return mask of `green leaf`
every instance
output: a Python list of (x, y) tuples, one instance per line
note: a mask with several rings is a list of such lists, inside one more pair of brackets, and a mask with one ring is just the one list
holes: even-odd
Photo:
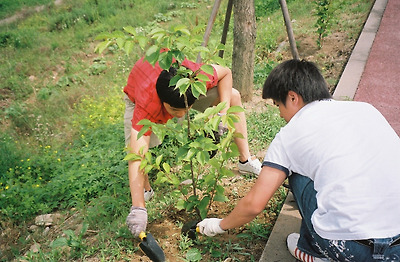
[(225, 108), (226, 106), (226, 102), (220, 102), (216, 107), (216, 112), (218, 112)]
[(101, 42), (95, 47), (95, 52), (98, 52), (100, 54), (113, 42), (111, 41), (106, 41), (108, 40)]
[(192, 262), (200, 261), (202, 260), (202, 256), (200, 251), (196, 248), (191, 248), (191, 250), (190, 248), (186, 254), (186, 259), (189, 261), (194, 261)]
[(127, 55), (128, 55), (132, 52), (134, 45), (133, 41), (126, 41), (125, 44), (124, 49)]
[(166, 173), (170, 173), (171, 168), (169, 164), (165, 162), (162, 164), (162, 165)]
[(156, 161), (155, 162), (157, 166), (160, 166), (161, 161), (163, 157), (163, 155), (159, 155), (156, 159)]
[(207, 159), (208, 153), (208, 152), (203, 151), (199, 151), (197, 154), (197, 161), (203, 166), (207, 163), (208, 157)]
[(134, 36), (136, 36), (136, 32), (135, 28), (134, 28), (131, 26), (127, 26), (122, 28), (124, 29), (124, 30)]
[(50, 246), (51, 248), (55, 248), (59, 247), (68, 246), (68, 242), (66, 238), (65, 237), (61, 237), (59, 238), (58, 238), (52, 242)]
[(214, 63), (220, 65), (225, 66), (225, 64), (226, 64), (224, 59), (217, 56), (215, 56), (212, 58), (213, 62)]
[(199, 73), (196, 77), (197, 79), (205, 82), (210, 81), (210, 80), (209, 76), (201, 73)]
[[(206, 87), (205, 83), (199, 81), (195, 81), (192, 86), (193, 86), (193, 87), (197, 92), (198, 93), (203, 94), (201, 95), (206, 95), (207, 90)], [(198, 98), (198, 97), (199, 96), (195, 97)]]
[(123, 160), (133, 161), (137, 161), (142, 159), (141, 156), (138, 155), (134, 153), (129, 153), (131, 154), (127, 154), (124, 158)]
[(150, 130), (150, 127), (148, 126), (143, 126), (139, 132), (137, 136), (137, 138), (139, 138), (143, 136), (146, 132)]
[(164, 52), (160, 54), (159, 63), (160, 67), (165, 70), (168, 70), (171, 66), (173, 59), (172, 53), (170, 52)]
[(144, 49), (147, 44), (148, 39), (146, 37), (142, 36), (137, 36), (136, 38), (138, 42), (140, 47), (143, 49)]
[(126, 36), (122, 31), (116, 30), (118, 31), (114, 31), (112, 34), (112, 38), (125, 38)]
[(189, 161), (195, 154), (196, 152), (196, 150), (190, 149), (189, 150), (185, 158), (185, 160)]
[(150, 35), (156, 35), (154, 34), (164, 33), (164, 35), (166, 31), (162, 28), (159, 27), (154, 29), (150, 32)]
[(180, 78), (181, 80), (181, 76), (179, 75), (175, 75), (170, 81), (169, 86), (176, 86), (177, 83)]
[(154, 65), (158, 60), (158, 58), (160, 54), (160, 48), (158, 46), (154, 45), (153, 45), (146, 51), (146, 55), (145, 59), (151, 64)]
[(179, 199), (176, 204), (176, 208), (179, 210), (183, 210), (186, 209), (186, 203), (183, 199)]
[(190, 79), (188, 78), (183, 78), (179, 79), (176, 85), (176, 88), (179, 88), (180, 92), (181, 95), (185, 93), (188, 88), (190, 84)]
[(103, 32), (96, 36), (95, 40), (107, 40), (111, 38), (112, 38), (111, 34), (107, 32)]
[(214, 68), (210, 65), (204, 64), (206, 65), (201, 66), (201, 70), (208, 74), (213, 75), (214, 73)]
[(213, 200), (219, 202), (226, 202), (230, 200), (224, 195), (218, 194), (217, 194), (215, 195)]
[(227, 113), (235, 113), (244, 112), (244, 109), (240, 106), (231, 106), (227, 111)]
[(198, 206), (199, 209), (206, 209), (211, 199), (210, 196), (205, 196), (200, 202)]
[(124, 38), (117, 38), (116, 41), (117, 44), (120, 49), (123, 49), (124, 48), (125, 40)]
[(185, 147), (180, 147), (177, 152), (176, 155), (177, 159), (181, 159), (185, 158), (188, 153), (189, 149), (187, 146), (183, 146)]
[(205, 52), (209, 53), (210, 52), (208, 48), (203, 46), (199, 46), (193, 49), (195, 50), (193, 50), (195, 53), (200, 52)]
[(174, 50), (172, 51), (174, 58), (175, 56), (175, 59), (181, 63), (185, 58), (185, 56), (183, 52), (179, 50)]

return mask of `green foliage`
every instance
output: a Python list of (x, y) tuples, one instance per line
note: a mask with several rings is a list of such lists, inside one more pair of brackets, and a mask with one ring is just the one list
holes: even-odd
[(33, 46), (37, 39), (37, 35), (31, 30), (27, 29), (22, 29), (17, 32), (12, 31), (8, 32), (1, 32), (0, 35), (0, 47), (5, 47), (10, 46), (16, 48), (30, 48)]
[(321, 48), (323, 44), (323, 38), (327, 36), (330, 32), (331, 26), (332, 26), (331, 21), (333, 14), (333, 10), (331, 6), (331, 0), (316, 0), (313, 2), (315, 6), (315, 12), (314, 14), (317, 18), (317, 22), (316, 20), (315, 27), (317, 28), (316, 32), (318, 33), (317, 45)]
[(272, 141), (275, 136), (279, 131), (286, 123), (280, 116), (279, 110), (275, 106), (267, 105), (265, 110), (259, 113), (254, 113), (250, 114), (247, 118), (248, 126), (248, 133), (249, 141), (251, 148), (257, 151), (265, 149), (268, 144)]
[(20, 11), (21, 7), (26, 9), (33, 6), (48, 4), (53, 2), (53, 0), (31, 0), (27, 1), (23, 0), (2, 0), (0, 3), (0, 19), (13, 15), (15, 11)]
[[(0, 178), (4, 177), (9, 167), (14, 166), (16, 166), (18, 162), (20, 159), (20, 152), (14, 149), (19, 148), (17, 147), (18, 141), (14, 141), (11, 136), (10, 136), (6, 134), (1, 134), (0, 137), (0, 153), (1, 151), (0, 160)], [(0, 187), (1, 189), (1, 185), (0, 183)]]
[[(104, 193), (126, 203), (129, 194), (125, 174), (127, 165), (120, 160), (124, 158), (123, 145), (123, 128), (120, 122), (120, 113), (123, 107), (118, 97), (111, 97), (95, 102), (87, 99), (80, 105), (80, 109), (88, 115), (83, 118), (76, 118), (75, 125), (82, 130), (79, 139), (58, 150), (49, 145), (40, 145), (36, 153), (26, 158), (20, 159), (16, 165), (11, 165), (0, 178), (0, 217), (20, 221), (28, 219), (40, 212), (45, 213), (60, 208), (72, 207), (89, 202)], [(123, 211), (117, 212), (113, 211), (117, 215)]]
[(53, 248), (55, 248), (67, 246), (71, 248), (71, 258), (76, 258), (80, 257), (81, 253), (88, 247), (84, 244), (84, 239), (83, 237), (88, 228), (88, 224), (87, 223), (83, 223), (82, 227), (78, 235), (75, 235), (75, 232), (71, 230), (65, 230), (64, 233), (67, 237), (61, 237), (54, 240), (50, 246)]
[[(255, 12), (256, 18), (262, 17), (266, 17), (270, 15), (274, 12), (281, 9), (280, 4), (278, 0), (256, 0), (254, 1), (255, 7)], [(293, 1), (294, 0), (288, 0), (285, 2), (289, 3)]]
[[(133, 161), (137, 160), (141, 160), (140, 168), (147, 173), (151, 172), (156, 173), (156, 177), (155, 184), (169, 183), (173, 187), (175, 191), (181, 194), (181, 198), (176, 205), (178, 209), (184, 209), (188, 212), (195, 210), (200, 218), (205, 218), (213, 201), (224, 202), (228, 200), (224, 194), (224, 189), (221, 185), (221, 180), (226, 177), (230, 177), (234, 173), (225, 167), (227, 161), (234, 157), (238, 156), (238, 149), (233, 142), (233, 137), (241, 135), (234, 133), (234, 123), (238, 121), (238, 117), (234, 113), (242, 111), (241, 108), (232, 107), (227, 111), (227, 115), (219, 116), (217, 114), (225, 105), (221, 103), (216, 108), (209, 108), (203, 113), (198, 114), (187, 123), (177, 123), (170, 120), (165, 125), (157, 124), (144, 120), (138, 123), (144, 126), (138, 135), (145, 133), (150, 127), (162, 142), (165, 136), (175, 139), (179, 149), (176, 153), (176, 161), (175, 165), (181, 168), (175, 171), (167, 162), (163, 162), (163, 155), (152, 156), (150, 152), (146, 153), (143, 158), (139, 155), (135, 154), (128, 154), (124, 159)], [(215, 134), (218, 130), (218, 125), (221, 121), (228, 127), (229, 131), (218, 143), (215, 139)], [(221, 153), (210, 159), (211, 152), (216, 150)], [(182, 182), (190, 180), (189, 186)], [(188, 132), (188, 124), (189, 122), (191, 127)], [(188, 193), (192, 190), (191, 194)]]
[(272, 61), (260, 61), (261, 63), (255, 65), (254, 74), (254, 83), (256, 88), (261, 88), (262, 90), (262, 87), (265, 81), (269, 74), (276, 65), (276, 62), (271, 60)]
[[(168, 182), (183, 196), (177, 204), (178, 209), (184, 209), (189, 212), (195, 210), (200, 218), (205, 218), (213, 201), (226, 201), (227, 199), (224, 195), (224, 188), (219, 184), (224, 177), (231, 176), (232, 172), (222, 166), (233, 157), (238, 156), (238, 148), (232, 143), (234, 135), (234, 123), (238, 121), (238, 117), (233, 113), (242, 112), (242, 108), (230, 107), (227, 115), (221, 116), (216, 115), (226, 106), (222, 103), (216, 107), (207, 109), (203, 114), (199, 114), (192, 120), (187, 116), (187, 126), (170, 121), (165, 125), (155, 124), (145, 119), (138, 123), (143, 126), (137, 137), (140, 137), (150, 129), (155, 133), (162, 142), (167, 135), (171, 137), (175, 134), (187, 134), (187, 136), (181, 135), (176, 136), (179, 149), (176, 154), (177, 165), (182, 167), (178, 176), (171, 170), (171, 166), (166, 162), (162, 162), (163, 155), (158, 155), (154, 161), (150, 152), (143, 156), (135, 153), (128, 155), (124, 160), (136, 161), (141, 160), (140, 168), (146, 173), (153, 171), (157, 173), (156, 184)], [(205, 64), (195, 72), (181, 65), (185, 58), (193, 60), (197, 55), (203, 58), (203, 62), (214, 62), (225, 63), (222, 59), (217, 56), (218, 51), (223, 49), (223, 45), (218, 45), (211, 49), (201, 46), (202, 41), (198, 34), (200, 28), (194, 28), (194, 35), (183, 25), (173, 26), (170, 30), (155, 27), (148, 35), (138, 35), (138, 30), (132, 27), (124, 27), (125, 32), (103, 33), (96, 38), (103, 41), (98, 44), (95, 50), (101, 53), (111, 45), (116, 44), (129, 55), (134, 45), (138, 43), (145, 51), (145, 59), (152, 64), (158, 63), (162, 69), (167, 70), (173, 65), (177, 70), (177, 75), (170, 80), (170, 86), (174, 86), (186, 100), (186, 91), (190, 88), (193, 94), (197, 98), (201, 95), (206, 95), (206, 83), (209, 79), (207, 75), (202, 72), (213, 74), (213, 69), (211, 65)], [(218, 142), (215, 137), (220, 121), (231, 130), (225, 138)], [(192, 195), (188, 196), (189, 188), (182, 185), (182, 181), (191, 180)], [(223, 152), (220, 156), (210, 159), (211, 151)]]

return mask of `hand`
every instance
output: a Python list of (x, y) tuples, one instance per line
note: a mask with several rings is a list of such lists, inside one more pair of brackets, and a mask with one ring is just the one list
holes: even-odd
[(213, 218), (207, 218), (209, 219), (205, 219), (197, 224), (197, 225), (199, 228), (200, 233), (209, 236), (214, 236), (217, 234), (221, 234), (227, 232), (220, 227), (220, 223), (222, 220), (223, 219)]
[(126, 223), (129, 229), (134, 236), (139, 237), (139, 235), (142, 231), (145, 232), (147, 224), (147, 209), (145, 208), (132, 206), (130, 210), (130, 212), (128, 216), (127, 215)]
[(223, 125), (222, 121), (221, 121), (218, 126), (218, 134), (219, 136), (223, 136), (228, 130), (227, 126), (225, 125)]

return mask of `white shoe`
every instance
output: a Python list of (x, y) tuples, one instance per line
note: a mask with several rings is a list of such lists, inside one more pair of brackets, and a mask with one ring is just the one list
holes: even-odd
[(257, 176), (258, 176), (261, 171), (261, 162), (256, 158), (253, 160), (250, 156), (247, 162), (243, 164), (239, 162), (238, 167), (240, 173), (251, 173)]
[(287, 236), (287, 245), (288, 249), (292, 256), (293, 256), (298, 260), (304, 262), (327, 262), (331, 261), (330, 259), (326, 258), (318, 258), (310, 255), (302, 251), (297, 248), (297, 244), (300, 236), (298, 233), (293, 233)]
[(151, 187), (150, 191), (148, 191), (144, 190), (144, 198), (146, 202), (148, 201), (153, 197), (154, 193), (153, 189)]

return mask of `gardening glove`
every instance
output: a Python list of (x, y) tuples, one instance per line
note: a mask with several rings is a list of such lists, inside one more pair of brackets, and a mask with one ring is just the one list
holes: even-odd
[(228, 130), (227, 126), (222, 123), (222, 121), (221, 121), (218, 126), (218, 134), (219, 136), (223, 136)]
[(207, 218), (197, 224), (200, 233), (209, 236), (214, 236), (217, 234), (221, 234), (227, 232), (220, 227), (220, 221), (221, 223), (222, 219), (214, 218)]
[(145, 208), (132, 206), (130, 210), (130, 212), (128, 216), (127, 215), (126, 223), (128, 227), (131, 232), (135, 237), (139, 237), (140, 232), (145, 232), (147, 224), (147, 209)]
[[(224, 125), (221, 120), (218, 126), (218, 134), (219, 136), (223, 136), (228, 130), (228, 129), (227, 125)], [(223, 113), (218, 113), (218, 116), (222, 117), (222, 116), (227, 114)]]

